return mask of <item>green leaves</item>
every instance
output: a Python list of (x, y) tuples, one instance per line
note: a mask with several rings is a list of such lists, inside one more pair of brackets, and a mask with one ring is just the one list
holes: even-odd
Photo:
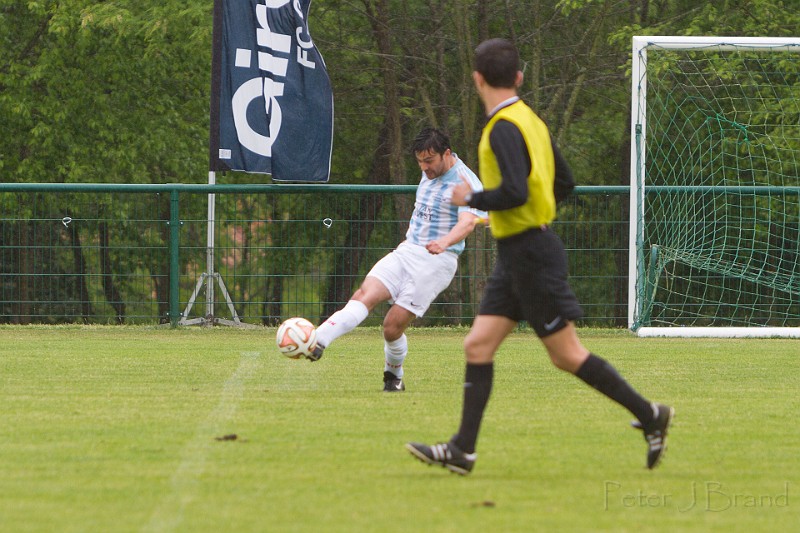
[[(625, 165), (611, 154), (624, 153), (630, 83), (624, 69), (630, 58), (630, 37), (635, 34), (787, 35), (800, 26), (800, 14), (780, 0), (755, 0), (748, 2), (671, 0), (630, 4), (593, 0), (530, 1), (495, 3), (503, 9), (487, 9), (483, 2), (408, 1), (314, 2), (311, 8), (312, 34), (326, 61), (334, 89), (336, 111), (332, 179), (340, 182), (389, 181), (387, 174), (374, 168), (376, 158), (392, 151), (395, 173), (405, 161), (405, 181), (412, 182), (419, 173), (405, 148), (419, 128), (432, 123), (447, 129), (460, 156), (472, 165), (483, 113), (472, 86), (470, 61), (473, 48), (482, 38), (500, 36), (515, 39), (527, 68), (522, 94), (547, 120), (584, 183), (617, 183)], [(182, 0), (0, 0), (0, 165), (4, 181), (109, 181), (124, 182), (167, 181), (202, 182), (206, 181), (213, 0), (193, 2)], [(392, 111), (391, 144), (380, 136)], [(228, 182), (254, 178), (229, 174)]]
[(3, 134), (0, 138), (3, 168), (17, 181), (110, 181), (131, 183), (153, 181), (205, 181), (210, 67), (210, 4), (186, 7), (185, 2), (125, 1), (111, 3), (69, 0), (60, 2), (11, 2), (2, 11), (4, 22), (0, 37), (5, 42), (18, 43), (9, 50), (9, 60), (0, 64), (0, 115), (3, 119)]

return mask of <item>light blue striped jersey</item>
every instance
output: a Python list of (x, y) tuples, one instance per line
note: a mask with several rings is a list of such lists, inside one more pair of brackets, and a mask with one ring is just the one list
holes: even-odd
[[(423, 246), (448, 234), (458, 222), (458, 216), (461, 212), (468, 211), (481, 218), (485, 218), (489, 215), (483, 211), (464, 206), (454, 206), (450, 203), (453, 187), (462, 181), (460, 176), (464, 177), (470, 185), (473, 191), (482, 191), (482, 185), (476, 175), (453, 153), (456, 160), (455, 164), (443, 175), (433, 179), (428, 179), (424, 172), (417, 190), (414, 209), (406, 236), (406, 241)], [(448, 248), (449, 251), (459, 254), (464, 250), (465, 244), (463, 240)]]

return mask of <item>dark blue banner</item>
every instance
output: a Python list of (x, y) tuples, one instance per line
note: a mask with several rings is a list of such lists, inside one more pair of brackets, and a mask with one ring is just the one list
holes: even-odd
[(332, 146), (333, 112), (333, 94), (325, 65), (309, 34), (307, 18), (311, 0), (215, 0), (212, 80), (210, 170), (240, 170), (248, 172), (271, 174), (274, 181), (309, 182), (327, 182), (329, 177)]

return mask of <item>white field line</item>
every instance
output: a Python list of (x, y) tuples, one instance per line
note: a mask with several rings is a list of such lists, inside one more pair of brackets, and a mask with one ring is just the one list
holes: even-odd
[(148, 523), (141, 530), (145, 532), (172, 532), (182, 523), (185, 509), (194, 500), (200, 477), (204, 471), (208, 454), (212, 446), (216, 444), (214, 440), (225, 427), (225, 423), (233, 417), (244, 394), (244, 384), (259, 366), (261, 352), (242, 352), (239, 366), (224, 384), (218, 405), (209, 413), (207, 418), (199, 423), (192, 439), (188, 441), (181, 454), (181, 460), (171, 478), (171, 491), (161, 501), (154, 510)]

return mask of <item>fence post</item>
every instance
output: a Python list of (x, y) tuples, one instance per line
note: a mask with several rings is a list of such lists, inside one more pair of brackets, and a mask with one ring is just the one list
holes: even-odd
[(169, 318), (172, 327), (177, 327), (180, 316), (179, 297), (179, 277), (180, 273), (179, 256), (180, 218), (179, 220), (179, 193), (177, 188), (171, 190), (170, 195), (170, 231), (169, 248), (170, 252), (169, 271)]

